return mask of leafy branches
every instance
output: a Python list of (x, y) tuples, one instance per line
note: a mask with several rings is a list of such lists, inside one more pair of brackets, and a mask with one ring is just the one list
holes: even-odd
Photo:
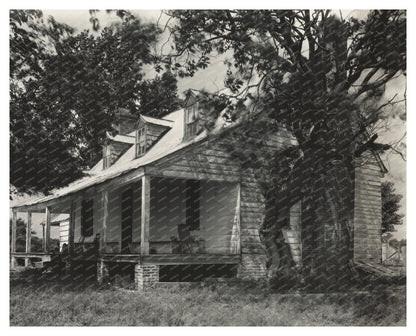
[(181, 103), (176, 96), (177, 92), (176, 79), (169, 73), (160, 74), (153, 79), (146, 77), (146, 70), (150, 69), (156, 59), (152, 52), (161, 31), (153, 24), (144, 24), (126, 11), (118, 11), (121, 22), (103, 28), (98, 36), (85, 31), (75, 35), (73, 29), (50, 18), (44, 24), (42, 11), (11, 11), (11, 101), (10, 105), (11, 111), (11, 183), (21, 192), (41, 191), (47, 192), (53, 188), (62, 186), (82, 176), (82, 171), (96, 164), (101, 156), (101, 147), (107, 131), (114, 132), (115, 112), (118, 107), (126, 108), (133, 112), (161, 117), (179, 108)]

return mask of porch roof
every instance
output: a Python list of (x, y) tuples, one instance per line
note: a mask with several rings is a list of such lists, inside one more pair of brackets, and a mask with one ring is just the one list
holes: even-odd
[(103, 170), (103, 161), (102, 159), (88, 172), (86, 176), (62, 188), (54, 190), (51, 195), (45, 196), (35, 196), (19, 201), (12, 205), (13, 209), (25, 208), (36, 205), (40, 205), (75, 193), (110, 180), (114, 179), (134, 170), (145, 166), (165, 157), (170, 154), (202, 140), (207, 137), (206, 130), (196, 137), (187, 141), (183, 141), (184, 129), (183, 119), (184, 117), (184, 110), (182, 109), (171, 113), (164, 118), (171, 126), (167, 133), (144, 155), (135, 159), (135, 149), (133, 145), (109, 168)]

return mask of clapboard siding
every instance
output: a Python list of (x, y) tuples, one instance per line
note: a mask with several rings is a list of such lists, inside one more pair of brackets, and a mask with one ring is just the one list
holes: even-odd
[(247, 169), (242, 173), (241, 180), (241, 200), (240, 204), (241, 218), (241, 250), (242, 256), (239, 274), (240, 278), (248, 278), (257, 279), (266, 277), (266, 269), (265, 264), (267, 260), (263, 243), (260, 238), (259, 230), (264, 218), (264, 198), (258, 185), (253, 178), (254, 173), (254, 169)]
[(369, 152), (365, 152), (355, 171), (355, 186), (354, 209), (354, 259), (368, 261), (381, 262), (381, 223), (382, 219), (381, 184), (381, 180), (382, 174), (374, 155)]
[(291, 253), (293, 260), (298, 267), (301, 267), (302, 263), (302, 255), (301, 232), (301, 201), (298, 202), (291, 206), (289, 212), (289, 224), (290, 230), (287, 230), (284, 232), (285, 236), (285, 240), (289, 245)]
[(60, 223), (59, 234), (60, 232), (60, 238), (59, 245), (61, 251), (62, 249), (63, 244), (68, 244), (69, 226), (69, 221), (64, 221)]
[[(239, 182), (241, 173), (239, 165), (231, 160), (229, 154), (222, 149), (216, 144), (205, 142), (196, 146), (192, 146), (169, 157), (160, 160), (154, 164), (146, 167), (146, 173), (153, 175), (203, 180), (208, 180), (230, 182)], [(217, 161), (214, 154), (216, 151), (219, 156)], [(207, 151), (209, 154), (205, 155)]]

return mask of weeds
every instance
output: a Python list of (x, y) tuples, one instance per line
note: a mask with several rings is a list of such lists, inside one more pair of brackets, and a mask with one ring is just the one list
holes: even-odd
[(406, 305), (404, 285), (390, 284), (385, 288), (368, 291), (355, 291), (347, 293), (327, 293), (323, 294), (299, 293), (280, 294), (275, 292), (263, 284), (258, 285), (251, 283), (240, 282), (222, 283), (210, 280), (186, 286), (161, 287), (143, 292), (136, 292), (118, 289), (112, 286), (99, 287), (91, 282), (76, 286), (68, 279), (49, 279), (43, 275), (35, 272), (26, 272), (11, 277), (10, 298), (10, 325), (15, 326), (68, 326), (72, 325), (81, 326), (106, 325), (123, 326), (228, 326), (243, 326), (256, 325), (260, 326), (297, 325), (405, 325)]

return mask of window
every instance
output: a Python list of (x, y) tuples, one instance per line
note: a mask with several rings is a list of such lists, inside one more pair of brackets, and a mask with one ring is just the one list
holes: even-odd
[(136, 158), (141, 156), (145, 154), (146, 150), (146, 126), (142, 127), (136, 131)]
[(93, 235), (93, 216), (94, 204), (93, 199), (87, 199), (82, 201), (81, 220), (81, 235), (84, 237), (89, 237)]
[(111, 146), (108, 144), (104, 146), (103, 151), (103, 169), (105, 169), (111, 166)]
[(185, 138), (188, 138), (194, 136), (198, 133), (198, 121), (199, 117), (198, 104), (196, 103), (187, 108), (185, 111)]
[(194, 180), (187, 180), (186, 183), (186, 224), (189, 228), (189, 230), (198, 230), (200, 227), (200, 181)]

